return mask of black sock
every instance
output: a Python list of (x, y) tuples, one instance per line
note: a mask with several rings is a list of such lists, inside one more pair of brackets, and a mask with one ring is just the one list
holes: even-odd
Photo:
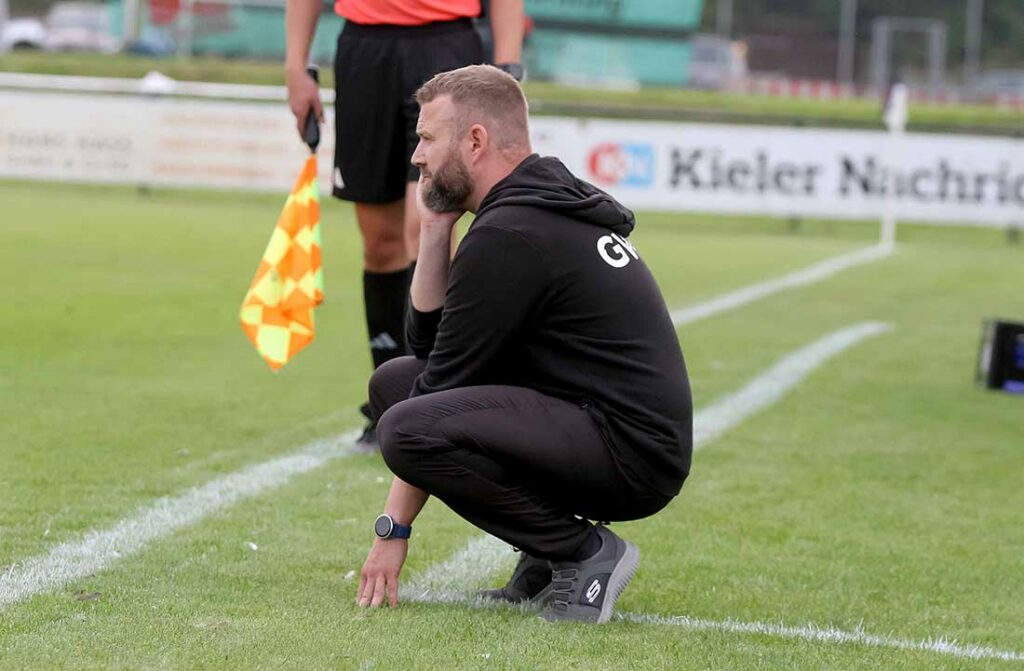
[(598, 553), (602, 546), (602, 541), (595, 528), (592, 527), (586, 540), (577, 548), (572, 557), (572, 560), (577, 562), (589, 559)]
[(405, 318), (409, 284), (409, 269), (404, 269), (387, 273), (375, 273), (364, 270), (364, 300), (371, 353), (375, 369), (392, 358), (406, 354), (405, 329)]

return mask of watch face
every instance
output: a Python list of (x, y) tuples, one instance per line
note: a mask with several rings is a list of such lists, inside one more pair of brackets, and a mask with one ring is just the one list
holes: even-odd
[(385, 515), (381, 515), (376, 520), (374, 524), (374, 530), (376, 535), (381, 538), (387, 538), (391, 534), (393, 527), (393, 522), (389, 516)]

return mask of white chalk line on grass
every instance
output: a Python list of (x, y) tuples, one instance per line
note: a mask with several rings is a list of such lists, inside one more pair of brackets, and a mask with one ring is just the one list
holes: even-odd
[[(20, 561), (0, 574), (0, 609), (40, 593), (61, 587), (75, 580), (102, 570), (117, 560), (138, 551), (147, 544), (182, 527), (197, 523), (209, 514), (284, 483), (289, 477), (317, 469), (332, 459), (349, 453), (341, 445), (351, 442), (351, 438), (339, 438), (311, 444), (288, 456), (251, 466), (175, 497), (162, 499), (108, 528), (89, 531), (81, 540), (62, 544), (47, 554)], [(847, 268), (886, 257), (893, 247), (876, 246), (832, 259), (782, 277), (753, 285), (674, 312), (671, 316), (676, 326), (690, 323), (749, 303), (782, 291), (819, 281)], [(483, 566), (489, 556), (487, 542), (467, 548), (465, 559)]]
[(894, 245), (883, 243), (823, 261), (808, 267), (777, 278), (753, 284), (692, 306), (685, 307), (672, 311), (671, 315), (673, 323), (677, 327), (695, 322), (748, 304), (769, 296), (788, 290), (812, 284), (828, 278), (842, 271), (886, 258), (894, 252)]
[[(728, 395), (694, 414), (694, 450), (699, 449), (749, 417), (779, 400), (825, 362), (865, 339), (886, 332), (891, 326), (878, 322), (865, 322), (832, 333), (784, 357), (769, 369), (749, 382), (737, 392)], [(446, 603), (462, 601), (470, 598), (481, 581), (501, 568), (508, 565), (514, 557), (507, 544), (490, 535), (472, 539), (468, 545), (444, 562), (430, 567), (402, 587), (403, 599)]]
[[(705, 446), (752, 415), (775, 403), (824, 363), (867, 338), (883, 334), (891, 328), (887, 323), (865, 322), (833, 333), (784, 357), (737, 392), (724, 397), (694, 416), (694, 449)], [(814, 625), (795, 627), (761, 622), (717, 621), (690, 617), (624, 613), (617, 615), (618, 619), (643, 624), (671, 625), (693, 630), (772, 636), (822, 642), (862, 644), (867, 646), (931, 652), (962, 658), (1024, 661), (1024, 653), (997, 650), (990, 647), (959, 643), (946, 638), (915, 641)], [(477, 603), (475, 592), (486, 578), (509, 566), (515, 558), (509, 545), (491, 536), (478, 536), (446, 561), (431, 566), (402, 586), (402, 599), (408, 601), (438, 603)]]
[(968, 644), (960, 644), (954, 640), (944, 638), (920, 640), (916, 641), (866, 633), (862, 630), (847, 631), (829, 627), (821, 627), (811, 624), (803, 626), (790, 626), (760, 622), (743, 622), (730, 619), (718, 621), (682, 616), (663, 616), (642, 614), (622, 613), (615, 618), (640, 624), (682, 627), (689, 630), (758, 635), (799, 639), (818, 642), (859, 644), (867, 646), (931, 652), (967, 659), (992, 659), (1008, 661), (1024, 661), (1024, 653), (997, 650), (991, 647)]
[(285, 484), (291, 477), (317, 469), (334, 459), (352, 454), (357, 432), (332, 438), (315, 441), (290, 454), (247, 467), (172, 497), (164, 497), (140, 509), (133, 515), (107, 528), (91, 530), (78, 540), (62, 543), (46, 553), (16, 563), (0, 574), (0, 609), (44, 592), (58, 589), (74, 581), (101, 571), (120, 559), (138, 552), (149, 543), (182, 528), (196, 523), (218, 510), (229, 507), (240, 501)]
[(483, 535), (472, 538), (468, 544), (445, 561), (433, 564), (409, 581), (400, 585), (402, 600), (438, 603), (458, 603), (471, 600), (480, 579), (497, 573), (509, 565), (513, 556), (511, 547), (493, 536)]
[(829, 360), (865, 339), (882, 334), (892, 328), (888, 324), (877, 322), (866, 322), (836, 331), (782, 358), (769, 369), (751, 381), (740, 390), (714, 402), (711, 406), (701, 410), (694, 418), (694, 443), (695, 449), (714, 440), (746, 418), (775, 403), (810, 374)]

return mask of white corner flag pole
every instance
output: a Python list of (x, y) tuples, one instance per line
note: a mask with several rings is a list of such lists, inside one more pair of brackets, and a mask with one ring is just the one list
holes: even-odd
[(882, 117), (889, 131), (886, 147), (885, 177), (883, 211), (881, 226), (881, 244), (888, 246), (894, 246), (896, 238), (896, 199), (897, 175), (901, 161), (902, 139), (906, 126), (908, 115), (908, 93), (906, 85), (902, 83), (895, 83), (891, 88)]

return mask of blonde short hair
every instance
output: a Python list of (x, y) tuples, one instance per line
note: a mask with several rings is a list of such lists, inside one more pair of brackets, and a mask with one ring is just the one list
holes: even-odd
[[(483, 123), (494, 138), (500, 151), (529, 147), (528, 106), (525, 96), (519, 84), (512, 76), (497, 68), (489, 65), (471, 65), (454, 70), (437, 74), (419, 88), (414, 97), (421, 106), (445, 95), (450, 96), (456, 111), (457, 130), (460, 137), (475, 123)], [(488, 119), (495, 123), (487, 124)]]

